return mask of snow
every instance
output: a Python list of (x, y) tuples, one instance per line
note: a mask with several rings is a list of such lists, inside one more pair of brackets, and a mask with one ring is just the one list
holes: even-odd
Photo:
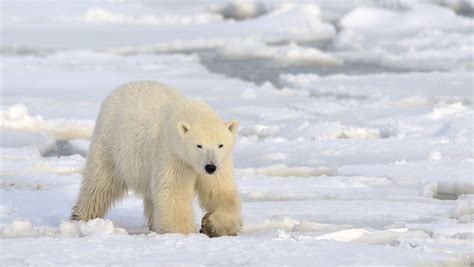
[(33, 117), (28, 114), (28, 108), (22, 104), (16, 104), (7, 108), (7, 110), (0, 113), (0, 118), (2, 122), (2, 128), (6, 129), (33, 132), (39, 132), (44, 131), (58, 139), (64, 139), (66, 140), (84, 137), (91, 137), (93, 126), (93, 122), (75, 121), (59, 119), (50, 120), (46, 120), (41, 116), (35, 116)]
[(247, 0), (243, 1), (236, 1), (220, 4), (210, 5), (209, 10), (215, 13), (220, 14), (225, 18), (231, 18), (239, 20), (253, 18), (264, 14), (269, 12), (275, 8), (269, 3), (261, 2), (253, 0)]
[[(125, 15), (116, 15), (105, 12), (101, 5), (108, 5), (112, 4), (105, 1), (100, 5), (95, 6), (94, 23), (87, 23), (87, 15), (85, 23), (79, 23), (74, 18), (85, 16), (78, 10), (85, 9), (81, 6), (74, 10), (70, 10), (72, 6), (67, 6), (66, 11), (55, 11), (62, 14), (63, 19), (50, 19), (41, 14), (32, 14), (27, 23), (14, 22), (19, 19), (5, 21), (10, 26), (2, 29), (4, 42), (7, 48), (14, 50), (18, 48), (29, 48), (33, 41), (37, 47), (47, 47), (51, 49), (79, 48), (114, 49), (132, 47), (139, 50), (149, 47), (156, 47), (161, 50), (165, 48), (171, 51), (197, 47), (196, 43), (204, 42), (213, 47), (235, 42), (244, 38), (248, 38), (272, 42), (280, 42), (290, 40), (298, 41), (327, 40), (335, 36), (335, 27), (331, 24), (322, 21), (319, 15), (319, 9), (317, 5), (285, 5), (263, 16), (258, 17), (252, 20), (245, 20), (238, 23), (232, 20), (220, 20), (210, 23), (214, 16), (205, 11), (197, 15), (185, 10), (182, 18), (178, 17), (167, 18), (164, 12), (173, 12), (173, 6), (168, 10), (161, 10), (159, 5), (148, 4), (144, 2), (138, 4), (139, 8), (133, 6), (134, 12), (148, 13), (152, 10), (160, 14), (159, 19), (154, 17), (136, 17)], [(183, 9), (192, 8), (199, 10), (206, 7), (199, 2), (194, 5), (183, 5)], [(74, 37), (78, 34), (86, 38), (80, 42), (76, 42)], [(124, 13), (127, 8), (126, 4), (116, 4)], [(106, 34), (108, 38), (94, 38), (101, 34)], [(36, 22), (34, 29), (26, 25)], [(206, 23), (193, 23), (204, 19)], [(57, 7), (68, 4), (64, 2)], [(72, 18), (64, 20), (64, 16)], [(96, 14), (99, 8), (101, 14)], [(167, 6), (166, 0), (163, 6)], [(18, 11), (12, 8), (12, 12)]]
[[(115, 14), (104, 9), (100, 8), (91, 8), (86, 11), (84, 15), (76, 19), (70, 19), (73, 21), (82, 21), (92, 23), (106, 23), (129, 24), (158, 25), (178, 25), (199, 24), (203, 24), (221, 21), (222, 19), (219, 15), (205, 14), (205, 13), (192, 16), (158, 16), (146, 15), (139, 17), (121, 14)], [(64, 20), (68, 20), (68, 18), (63, 18)]]
[(406, 11), (397, 11), (373, 7), (358, 7), (347, 14), (339, 21), (342, 31), (338, 37), (337, 46), (342, 47), (350, 47), (360, 52), (342, 52), (339, 56), (348, 61), (358, 61), (370, 58), (383, 66), (395, 68), (416, 70), (451, 69), (472, 69), (473, 38), (466, 32), (472, 32), (474, 25), (471, 19), (457, 15), (454, 11), (440, 6), (428, 4), (415, 4)]
[[(197, 265), (285, 265), (290, 266), (333, 265), (468, 266), (473, 262), (474, 183), (472, 42), (473, 18), (455, 12), (467, 12), (472, 4), (456, 1), (326, 1), (202, 1), (179, 3), (164, 1), (9, 1), (2, 3), (0, 138), (0, 265), (62, 266), (67, 265)], [(95, 120), (102, 100), (117, 86), (128, 80), (160, 80), (178, 88), (184, 95), (206, 101), (226, 119), (238, 119), (241, 124), (235, 149), (235, 174), (243, 205), (244, 230), (236, 237), (208, 238), (201, 234), (157, 234), (147, 229), (141, 199), (132, 192), (104, 218), (85, 222), (69, 222), (70, 212), (76, 201)], [(195, 202), (196, 226), (204, 213)], [(241, 75), (245, 71), (254, 75)]]
[[(405, 12), (398, 12), (385, 9), (366, 7), (360, 7), (355, 9), (341, 19), (340, 25), (345, 28), (349, 28), (362, 31), (371, 31), (375, 34), (391, 35), (395, 32), (406, 31), (410, 31), (424, 29), (428, 24), (431, 28), (444, 29), (451, 29), (464, 30), (472, 27), (472, 22), (467, 18), (456, 15), (454, 11), (444, 8), (432, 5), (425, 5), (419, 4)], [(382, 27), (386, 30), (382, 31), (376, 30), (377, 27)], [(443, 23), (443, 19), (449, 21), (449, 23)], [(392, 23), (396, 21), (399, 23)]]
[(275, 64), (292, 65), (306, 65), (310, 64), (331, 65), (337, 65), (341, 64), (341, 60), (328, 53), (322, 51), (316, 48), (307, 47), (303, 47), (293, 43), (281, 46), (272, 46), (250, 39), (237, 43), (226, 44), (220, 51), (221, 55), (234, 59), (256, 58), (271, 59)]
[(110, 220), (98, 219), (94, 219), (87, 222), (79, 221), (81, 222), (64, 222), (60, 224), (58, 229), (47, 227), (34, 227), (29, 221), (15, 220), (8, 224), (4, 225), (0, 234), (0, 237), (5, 238), (34, 237), (42, 236), (55, 237), (78, 237), (95, 236), (122, 235), (128, 233), (123, 229), (114, 227), (112, 222)]

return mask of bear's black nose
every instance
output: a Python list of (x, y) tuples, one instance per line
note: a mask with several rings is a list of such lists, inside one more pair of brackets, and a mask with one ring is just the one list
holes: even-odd
[(217, 168), (215, 165), (211, 164), (207, 164), (206, 166), (205, 164), (205, 169), (207, 173), (211, 174), (215, 172)]

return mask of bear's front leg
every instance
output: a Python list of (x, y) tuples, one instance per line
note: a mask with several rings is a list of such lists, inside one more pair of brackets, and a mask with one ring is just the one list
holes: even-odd
[(200, 232), (212, 237), (217, 237), (226, 235), (231, 236), (235, 236), (240, 230), (242, 226), (240, 198), (236, 188), (234, 180), (230, 173), (223, 172), (223, 174), (219, 174), (215, 176), (199, 176), (196, 182), (196, 188), (201, 206), (205, 209), (207, 213), (202, 220), (202, 223)]
[(209, 237), (230, 236), (236, 236), (242, 227), (242, 223), (240, 211), (240, 203), (238, 202), (228, 201), (230, 202), (224, 202), (220, 205), (213, 211), (208, 210), (208, 213), (202, 218), (202, 222), (200, 232), (209, 236)]
[(209, 236), (209, 237), (232, 236), (236, 236), (241, 229), (242, 223), (240, 212), (240, 206), (234, 205), (230, 205), (232, 206), (217, 208), (215, 211), (206, 213), (206, 215), (202, 218), (202, 222), (200, 232)]
[(179, 171), (173, 172), (174, 176), (170, 177), (166, 175), (161, 176), (158, 183), (152, 187), (153, 202), (154, 206), (153, 219), (153, 225), (152, 230), (162, 233), (181, 233), (183, 234), (196, 233), (196, 227), (194, 219), (194, 213), (192, 204), (194, 197), (194, 186), (196, 178), (194, 174), (182, 169)]

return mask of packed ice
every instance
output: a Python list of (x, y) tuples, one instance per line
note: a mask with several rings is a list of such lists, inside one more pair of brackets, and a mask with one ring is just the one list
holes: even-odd
[[(2, 2), (1, 19), (0, 195), (0, 266), (128, 265), (325, 266), (345, 265), (470, 266), (474, 261), (473, 247), (474, 193), (473, 106), (474, 6), (471, 1), (456, 0), (378, 1), (374, 0), (352, 1), (177, 1), (21, 1), (7, 0)], [(226, 119), (238, 119), (241, 125), (235, 150), (235, 174), (242, 202), (244, 226), (238, 237), (209, 238), (202, 234), (157, 234), (149, 230), (144, 217), (142, 200), (132, 192), (104, 218), (78, 222), (69, 220), (82, 179), (81, 173), (89, 150), (90, 139), (101, 102), (114, 88), (130, 80), (157, 80), (173, 86), (187, 96), (205, 101)], [(196, 225), (204, 213), (195, 202)]]

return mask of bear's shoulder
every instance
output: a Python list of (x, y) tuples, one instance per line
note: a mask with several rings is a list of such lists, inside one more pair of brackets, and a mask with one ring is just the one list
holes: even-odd
[(187, 122), (191, 123), (195, 121), (200, 121), (205, 120), (209, 122), (216, 121), (221, 121), (221, 119), (218, 115), (214, 110), (214, 109), (204, 102), (202, 101), (190, 99), (182, 99), (176, 103), (176, 108), (174, 112), (178, 114), (181, 120), (187, 121)]

